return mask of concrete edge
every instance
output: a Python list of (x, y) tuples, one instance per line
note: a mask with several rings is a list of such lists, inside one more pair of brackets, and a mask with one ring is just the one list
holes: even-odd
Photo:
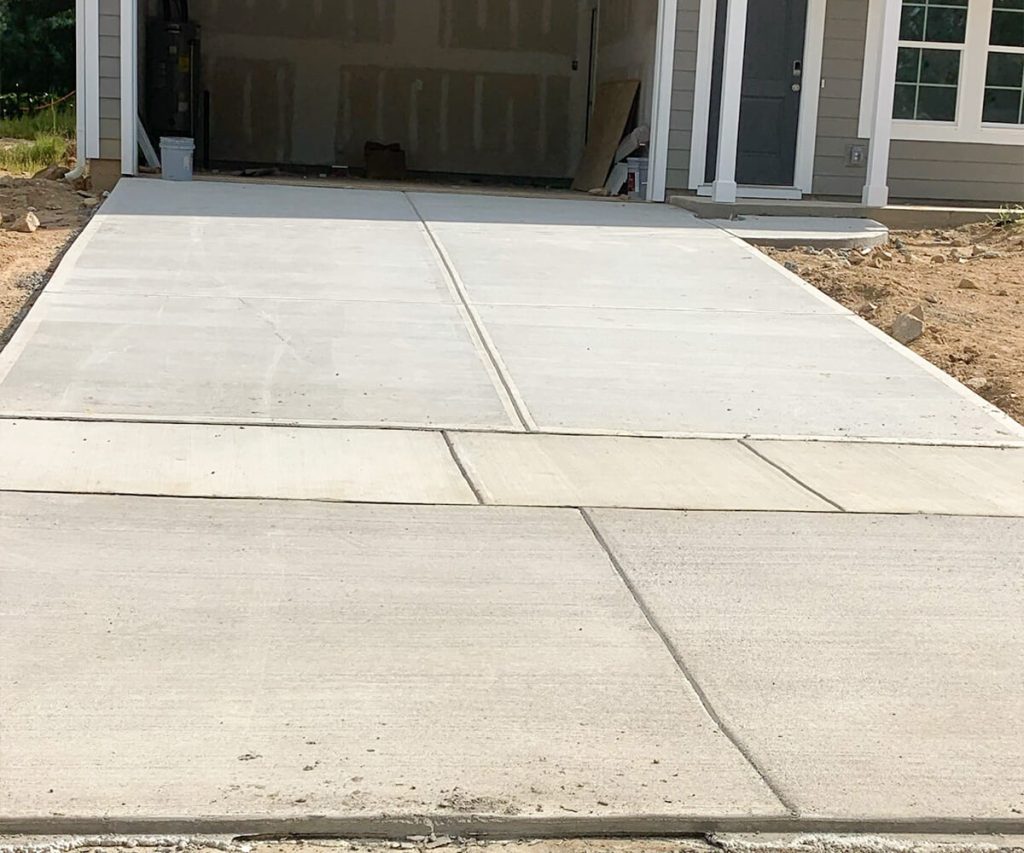
[(403, 816), (312, 815), (291, 817), (213, 816), (182, 818), (37, 816), (16, 818), (0, 817), (0, 835), (43, 836), (72, 835), (224, 835), (251, 840), (301, 836), (403, 840), (410, 835), (431, 834), (506, 840), (522, 838), (564, 838), (671, 837), (727, 833), (771, 833), (1017, 835), (1024, 833), (1024, 818), (921, 817), (917, 818), (881, 817), (844, 818), (787, 816), (692, 816), (654, 815), (526, 817), (517, 816), (428, 814)]
[[(831, 235), (824, 233), (810, 237), (794, 237), (763, 235), (755, 233), (745, 234), (729, 227), (729, 223), (719, 220), (707, 220), (719, 224), (731, 234), (754, 246), (785, 250), (803, 247), (810, 247), (820, 249), (830, 248), (835, 250), (846, 249), (872, 248), (886, 244), (890, 238), (888, 230), (877, 232), (867, 232)], [(866, 223), (874, 220), (865, 220)]]

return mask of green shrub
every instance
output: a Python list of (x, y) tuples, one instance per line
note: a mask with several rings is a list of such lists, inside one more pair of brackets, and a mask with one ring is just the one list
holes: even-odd
[(1018, 204), (1010, 204), (1001, 206), (998, 213), (992, 222), (997, 227), (1009, 228), (1024, 225), (1024, 205)]

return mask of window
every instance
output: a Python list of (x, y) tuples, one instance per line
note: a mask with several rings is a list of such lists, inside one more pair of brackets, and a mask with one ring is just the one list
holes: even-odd
[(956, 117), (962, 48), (951, 45), (962, 46), (965, 42), (967, 26), (968, 0), (904, 0), (902, 7), (893, 116), (897, 119), (954, 122)]
[[(901, 0), (893, 100), (892, 139), (1024, 145), (1024, 0)], [(870, 117), (876, 97), (884, 9), (890, 0), (869, 0), (869, 15), (858, 133), (866, 138), (870, 132)]]
[(1024, 125), (1024, 0), (993, 0), (988, 42), (989, 48), (987, 59), (982, 121), (986, 123), (1009, 125)]

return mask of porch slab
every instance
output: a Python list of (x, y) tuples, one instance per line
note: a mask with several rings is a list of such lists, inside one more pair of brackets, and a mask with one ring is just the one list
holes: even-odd
[(1024, 519), (819, 514), (639, 512), (595, 509), (594, 520), (651, 616), (684, 660), (718, 717), (801, 816), (974, 819), (1019, 820), (1024, 807), (1024, 740), (1020, 737), (1024, 684), (1019, 675), (1024, 646), (1019, 617), (1024, 610), (1024, 560), (1019, 545), (1024, 532)]
[(778, 216), (752, 216), (743, 215), (730, 219), (710, 219), (710, 223), (747, 242), (757, 246), (780, 248), (805, 247), (843, 249), (872, 247), (885, 244), (888, 240), (889, 229), (874, 220), (862, 218)]
[(482, 433), (452, 433), (452, 444), (467, 473), (486, 503), (545, 506), (598, 506), (654, 508), (835, 511), (831, 506), (735, 441), (715, 441), (545, 435), (505, 435)]
[(470, 507), (405, 507), (2, 493), (0, 497), (0, 708), (4, 741), (0, 812), (7, 819), (144, 818), (148, 820), (259, 816), (263, 820), (337, 817), (492, 816), (496, 818), (663, 815), (783, 816), (786, 812), (755, 771), (712, 721), (579, 514), (575, 511)]
[(440, 433), (400, 430), (323, 429), (81, 421), (4, 420), (0, 420), (0, 486), (1, 490), (117, 494), (410, 503), (473, 504), (477, 502)]
[(825, 495), (848, 511), (886, 513), (947, 513), (951, 514), (1024, 516), (1024, 449), (853, 443), (775, 442), (751, 442), (758, 452), (818, 492)]

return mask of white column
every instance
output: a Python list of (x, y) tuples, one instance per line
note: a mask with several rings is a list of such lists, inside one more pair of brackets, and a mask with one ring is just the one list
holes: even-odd
[(677, 0), (659, 0), (656, 51), (654, 67), (649, 174), (647, 201), (664, 202), (666, 197), (670, 125), (675, 54), (677, 11)]
[(881, 207), (887, 204), (889, 191), (887, 184), (891, 137), (893, 105), (900, 23), (902, 4), (901, 0), (883, 0), (884, 6), (881, 15), (875, 98), (870, 124), (870, 134), (866, 181), (862, 199), (866, 206)]
[(121, 101), (120, 118), (122, 175), (134, 175), (138, 172), (137, 109), (138, 97), (137, 89), (138, 69), (138, 0), (121, 0), (120, 9), (120, 66), (121, 82), (120, 95)]
[(715, 180), (712, 186), (712, 200), (719, 202), (733, 203), (736, 199), (737, 189), (735, 177), (746, 30), (747, 12), (747, 0), (728, 0), (726, 19), (720, 116)]

